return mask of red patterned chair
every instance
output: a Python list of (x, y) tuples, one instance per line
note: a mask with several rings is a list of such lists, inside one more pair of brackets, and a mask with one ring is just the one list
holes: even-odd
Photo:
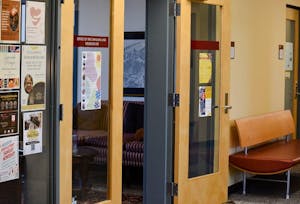
[[(84, 111), (80, 110), (80, 104), (77, 104), (73, 111), (73, 134), (77, 134), (78, 142), (78, 146), (90, 146), (88, 147), (94, 149), (98, 152), (94, 159), (93, 163), (102, 165), (107, 163), (107, 148), (108, 118), (108, 104), (104, 101), (100, 110), (94, 110)], [(123, 166), (139, 167), (143, 167), (143, 150), (144, 146), (143, 141), (143, 128), (144, 110), (144, 106), (143, 102), (124, 101), (123, 104)]]

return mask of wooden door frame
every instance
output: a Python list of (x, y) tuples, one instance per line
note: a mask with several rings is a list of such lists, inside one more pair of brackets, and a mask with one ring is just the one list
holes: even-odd
[[(300, 88), (299, 86), (300, 86), (298, 77), (299, 71), (299, 66), (298, 68), (299, 62), (299, 16), (299, 10), (287, 7), (286, 10), (286, 19), (289, 20), (295, 21), (295, 32), (294, 47), (293, 58), (294, 56), (293, 67), (294, 74), (293, 83), (293, 99), (292, 106), (293, 108), (292, 113), (294, 121), (296, 125), (296, 133), (300, 132), (299, 131), (297, 127), (298, 115), (298, 104), (297, 93)], [(297, 134), (294, 134), (293, 137), (296, 137)], [(298, 83), (298, 87), (297, 89), (296, 83)]]
[[(122, 150), (123, 98), (123, 63), (124, 41), (124, 0), (111, 0), (110, 10), (110, 18), (111, 22), (110, 27), (110, 73), (109, 94), (110, 108), (109, 117), (111, 122), (109, 124), (109, 146), (108, 191), (108, 200), (99, 203), (104, 204), (117, 204), (122, 202)], [(72, 203), (72, 117), (72, 81), (73, 65), (73, 46), (74, 4), (74, 0), (69, 0), (62, 3), (61, 12), (61, 53), (60, 76), (61, 80), (60, 91), (60, 102), (64, 107), (63, 111), (64, 119), (60, 123), (60, 142), (59, 152), (60, 150), (59, 173), (59, 197), (60, 203)]]
[[(176, 42), (177, 51), (176, 56), (176, 92), (180, 94), (180, 107), (175, 109), (175, 131), (174, 176), (174, 182), (178, 184), (178, 196), (174, 198), (174, 204), (195, 203), (212, 203), (206, 198), (207, 194), (211, 196), (212, 189), (216, 189), (216, 186), (208, 186), (208, 179), (212, 177), (221, 179), (221, 185), (217, 188), (222, 188), (220, 194), (217, 199), (223, 202), (227, 201), (228, 171), (229, 131), (230, 124), (228, 114), (220, 114), (219, 167), (219, 171), (215, 173), (203, 176), (201, 176), (202, 180), (202, 190), (200, 190), (194, 181), (200, 177), (188, 179), (188, 167), (189, 153), (188, 149), (189, 145), (189, 114), (190, 86), (190, 68), (190, 44), (191, 40), (190, 36), (191, 24), (190, 20), (191, 10), (191, 1), (187, 0), (177, 0), (177, 3), (181, 3), (181, 15), (177, 17), (176, 24), (176, 31), (177, 35)], [(229, 93), (230, 52), (230, 0), (194, 0), (193, 2), (203, 3), (222, 6), (222, 34), (220, 47), (221, 53), (221, 61), (222, 71), (221, 76), (220, 105), (225, 105), (225, 93)], [(197, 197), (197, 199), (193, 199), (193, 197)], [(224, 111), (222, 108), (220, 111)]]

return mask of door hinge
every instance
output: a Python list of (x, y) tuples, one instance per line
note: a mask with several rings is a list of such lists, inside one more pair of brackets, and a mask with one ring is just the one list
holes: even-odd
[(178, 3), (173, 2), (171, 3), (170, 4), (169, 11), (169, 15), (173, 17), (180, 16), (181, 10), (181, 5)]
[(168, 189), (167, 187), (168, 195), (172, 197), (177, 196), (178, 196), (178, 184), (173, 182), (169, 183), (168, 184)]
[(63, 104), (60, 104), (59, 107), (59, 120), (62, 121), (63, 119)]
[(170, 93), (169, 95), (168, 104), (169, 106), (174, 107), (174, 108), (179, 106), (180, 104), (180, 95), (176, 93)]

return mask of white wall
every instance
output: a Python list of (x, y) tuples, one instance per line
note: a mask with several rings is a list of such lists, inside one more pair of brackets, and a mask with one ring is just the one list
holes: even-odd
[(146, 4), (146, 0), (125, 0), (125, 29), (124, 27), (125, 32), (132, 31), (145, 31), (145, 26)]
[[(107, 37), (109, 36), (110, 26), (109, 22), (110, 14), (110, 1), (104, 0), (89, 0), (87, 1), (83, 0), (79, 0), (78, 8), (79, 12), (78, 21), (78, 35), (102, 36)], [(109, 48), (97, 48), (79, 47), (78, 50), (78, 56), (77, 61), (78, 65), (77, 67), (78, 71), (77, 94), (78, 92), (77, 99), (78, 103), (81, 99), (81, 86), (80, 88), (81, 82), (81, 55), (82, 51), (101, 51), (102, 55), (101, 76), (102, 100), (108, 100), (108, 88), (109, 80), (108, 82), (109, 76)]]

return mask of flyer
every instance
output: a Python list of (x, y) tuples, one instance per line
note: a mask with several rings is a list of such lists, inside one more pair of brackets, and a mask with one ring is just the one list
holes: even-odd
[(19, 145), (19, 137), (17, 136), (11, 136), (13, 137), (8, 137), (0, 138), (0, 182), (3, 182), (11, 180), (18, 179), (19, 177), (19, 155), (18, 151)]
[(199, 117), (207, 117), (212, 115), (212, 87), (210, 86), (199, 86)]
[(18, 112), (19, 107), (18, 105), (19, 97), (19, 93), (18, 91), (14, 91), (12, 92), (0, 92), (0, 136), (6, 136), (16, 134), (20, 133), (19, 132), (18, 123), (19, 125), (18, 119), (19, 121)]
[(11, 89), (17, 89), (21, 86), (19, 84), (20, 78), (20, 45), (0, 45), (0, 90)]
[(209, 83), (211, 82), (212, 72), (212, 55), (209, 53), (199, 53), (199, 83)]
[(23, 115), (23, 155), (28, 155), (32, 154), (41, 153), (42, 151), (42, 126), (43, 122), (42, 120), (43, 116), (42, 111), (38, 111), (36, 112), (25, 112)]
[(39, 44), (44, 44), (45, 42), (45, 2), (26, 1), (26, 43)]
[(286, 42), (285, 47), (285, 70), (288, 71), (293, 71), (294, 55), (294, 44), (291, 42)]
[(82, 52), (82, 62), (81, 67), (82, 65), (81, 87), (81, 110), (88, 110), (101, 109), (101, 70), (102, 56), (100, 51), (95, 51), (97, 52)]
[(20, 0), (0, 0), (1, 6), (2, 6), (1, 13), (1, 41), (10, 42), (20, 42), (20, 18), (21, 16), (20, 11), (21, 11), (20, 7), (21, 3)]
[(41, 110), (45, 109), (45, 105), (46, 97), (45, 93), (46, 89), (46, 46), (30, 46), (22, 46), (22, 50), (21, 85), (21, 111), (37, 110)]

